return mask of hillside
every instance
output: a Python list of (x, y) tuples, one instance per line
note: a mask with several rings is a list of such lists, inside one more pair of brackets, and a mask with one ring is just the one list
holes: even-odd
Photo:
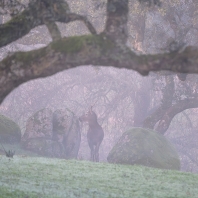
[(104, 163), (94, 163), (85, 161), (81, 161), (57, 159), (50, 159), (37, 157), (14, 156), (13, 160), (0, 155), (0, 198), (13, 197), (13, 198), (18, 197), (28, 198), (32, 197), (61, 198), (66, 197), (73, 198), (71, 197), (89, 198), (97, 197), (106, 198), (115, 197), (120, 198), (124, 197), (147, 198), (166, 198), (198, 198), (198, 175), (176, 171), (161, 170), (138, 166), (117, 165)]

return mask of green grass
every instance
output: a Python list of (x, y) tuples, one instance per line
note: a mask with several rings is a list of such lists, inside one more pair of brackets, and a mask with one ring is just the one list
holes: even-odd
[(135, 166), (117, 165), (105, 163), (94, 163), (85, 161), (81, 161), (58, 159), (52, 159), (37, 157), (24, 157), (16, 156), (12, 159), (7, 158), (4, 156), (0, 156), (0, 198), (15, 198), (19, 197), (28, 198), (33, 197), (38, 198), (54, 198), (58, 197), (63, 198), (65, 197), (70, 198), (76, 197), (85, 198), (98, 198), (96, 197), (105, 198), (115, 197), (120, 198), (124, 197), (135, 198), (192, 198), (198, 198), (198, 175), (176, 171), (154, 169), (141, 166)]

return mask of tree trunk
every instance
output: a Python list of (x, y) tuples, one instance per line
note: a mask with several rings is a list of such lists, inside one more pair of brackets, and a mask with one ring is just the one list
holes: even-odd
[(105, 34), (109, 37), (115, 41), (120, 44), (124, 44), (125, 46), (128, 36), (127, 30), (128, 12), (128, 0), (123, 1), (117, 0), (108, 0), (106, 9), (107, 11), (107, 17), (105, 30)]

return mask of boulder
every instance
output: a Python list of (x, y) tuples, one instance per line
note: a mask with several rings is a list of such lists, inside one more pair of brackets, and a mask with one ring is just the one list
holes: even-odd
[(0, 142), (3, 143), (19, 143), (21, 140), (21, 131), (19, 127), (15, 122), (8, 118), (3, 115), (0, 115)]
[(65, 159), (77, 158), (78, 153), (80, 145), (81, 135), (80, 131), (79, 122), (76, 116), (68, 109), (61, 110), (57, 110), (54, 112), (48, 109), (44, 109), (35, 113), (27, 122), (26, 126), (26, 130), (22, 139), (22, 144), (24, 148), (35, 152), (40, 155), (48, 157), (67, 158)]
[(53, 138), (52, 137), (52, 118), (53, 112), (49, 109), (46, 108), (38, 111), (32, 116), (27, 120), (25, 133), (24, 134), (22, 138), (23, 143), (24, 142), (31, 139), (32, 138), (37, 138), (41, 137), (49, 139)]
[(53, 140), (58, 141), (62, 146), (64, 152), (63, 153), (64, 157), (67, 159), (77, 158), (78, 153), (80, 145), (81, 137), (80, 127), (78, 118), (75, 116), (73, 112), (72, 113), (69, 109), (66, 109), (62, 110), (56, 110), (53, 115)]
[(108, 162), (112, 163), (127, 164), (132, 165), (137, 164), (156, 168), (180, 170), (180, 162), (179, 157), (176, 151), (171, 143), (163, 136), (154, 131), (148, 129), (138, 128), (132, 128), (124, 133), (121, 137), (118, 142), (113, 148), (110, 152), (107, 158)]

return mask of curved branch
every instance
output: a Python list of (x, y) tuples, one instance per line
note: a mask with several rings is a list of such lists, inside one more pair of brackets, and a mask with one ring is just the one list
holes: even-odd
[(144, 120), (143, 125), (144, 128), (154, 129), (156, 123), (162, 118), (166, 111), (171, 105), (172, 107), (172, 102), (175, 89), (174, 83), (174, 79), (173, 76), (167, 76), (166, 79), (166, 85), (162, 91), (162, 98), (161, 105), (149, 116)]
[(159, 133), (164, 134), (168, 128), (171, 122), (174, 117), (174, 116), (183, 111), (187, 109), (193, 108), (197, 108), (198, 106), (198, 98), (193, 98), (191, 99), (187, 99), (178, 101), (178, 102), (167, 110), (163, 117), (160, 121), (158, 127), (157, 125), (156, 131), (161, 132)]

